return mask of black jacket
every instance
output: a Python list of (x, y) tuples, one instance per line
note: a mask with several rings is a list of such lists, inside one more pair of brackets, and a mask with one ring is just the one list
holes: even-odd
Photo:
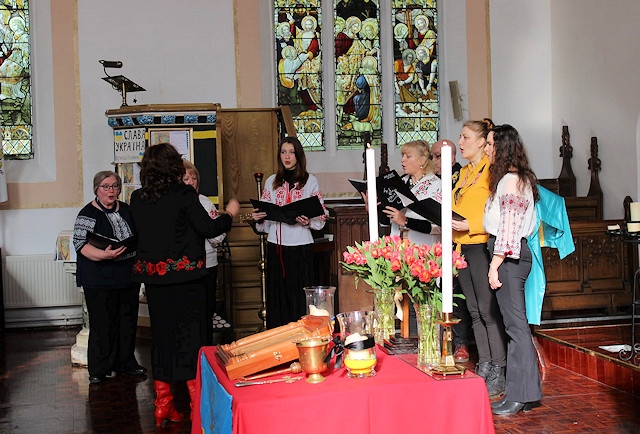
[(155, 202), (144, 200), (140, 197), (140, 189), (133, 192), (130, 203), (138, 239), (136, 261), (133, 268), (133, 280), (150, 284), (171, 284), (184, 282), (196, 279), (206, 274), (204, 242), (206, 238), (211, 238), (231, 230), (232, 220), (231, 215), (223, 214), (215, 219), (211, 218), (201, 205), (196, 191), (190, 186), (176, 184), (171, 186), (166, 194)]

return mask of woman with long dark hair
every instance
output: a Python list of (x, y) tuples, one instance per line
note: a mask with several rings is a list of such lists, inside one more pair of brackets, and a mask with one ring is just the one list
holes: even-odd
[(147, 147), (141, 162), (140, 178), (142, 186), (131, 195), (131, 208), (138, 235), (137, 255), (133, 270), (134, 279), (145, 284), (152, 334), (151, 362), (156, 394), (155, 413), (156, 425), (162, 425), (164, 420), (179, 421), (184, 417), (174, 408), (171, 382), (186, 381), (193, 406), (196, 387), (195, 382), (198, 350), (206, 343), (206, 289), (204, 279), (207, 273), (205, 261), (205, 238), (212, 238), (230, 230), (233, 218), (239, 211), (239, 203), (234, 199), (229, 200), (225, 213), (213, 220), (202, 206), (196, 191), (182, 182), (185, 169), (181, 156), (171, 144), (163, 143)]
[(531, 169), (523, 143), (517, 130), (509, 125), (500, 125), (492, 129), (488, 136), (485, 152), (491, 162), (489, 187), (490, 195), (485, 207), (484, 226), (490, 236), (488, 243), (491, 260), (488, 273), (489, 286), (495, 291), (508, 338), (505, 397), (492, 405), (494, 414), (515, 414), (521, 410), (528, 411), (542, 398), (542, 392), (537, 359), (527, 318), (524, 291), (524, 285), (532, 266), (532, 257), (526, 238), (532, 234), (536, 226), (536, 216), (535, 203), (538, 199), (537, 178)]
[[(256, 231), (267, 233), (267, 266), (266, 270), (267, 288), (266, 294), (267, 328), (273, 328), (299, 320), (306, 312), (306, 301), (303, 288), (313, 284), (313, 271), (314, 262), (312, 229), (319, 230), (324, 228), (326, 214), (312, 218), (303, 215), (296, 218), (296, 224), (290, 224), (265, 219), (267, 214), (255, 208), (251, 216), (256, 223)], [(278, 149), (278, 171), (266, 180), (260, 200), (281, 206), (316, 195), (325, 207), (318, 182), (315, 176), (307, 172), (305, 153), (299, 140), (295, 137), (286, 137), (280, 143)]]

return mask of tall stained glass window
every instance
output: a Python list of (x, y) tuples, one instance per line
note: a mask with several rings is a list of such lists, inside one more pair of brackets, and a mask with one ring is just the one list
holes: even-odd
[(395, 123), (396, 131), (396, 142), (398, 146), (413, 140), (426, 140), (432, 143), (437, 141), (439, 126), (439, 104), (437, 50), (437, 21), (436, 0), (392, 0), (392, 20), (394, 52), (393, 54)]
[(379, 0), (334, 0), (335, 81), (336, 86), (335, 101), (336, 107), (337, 149), (363, 149), (365, 136), (374, 146), (382, 142), (382, 115), (380, 79), (380, 25)]
[(323, 138), (324, 126), (324, 116), (322, 104), (322, 52), (320, 32), (322, 23), (320, 6), (321, 0), (274, 0), (274, 22), (277, 64), (277, 77), (278, 105), (289, 105), (298, 137), (306, 150), (324, 150)]
[(0, 0), (0, 113), (2, 117), (1, 131), (2, 135), (2, 145), (5, 158), (22, 159), (33, 159), (32, 138), (30, 52), (29, 30), (30, 26), (28, 0)]

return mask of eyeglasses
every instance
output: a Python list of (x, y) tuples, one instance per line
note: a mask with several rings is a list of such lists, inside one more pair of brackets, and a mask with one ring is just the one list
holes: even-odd
[(103, 189), (105, 191), (114, 191), (119, 189), (119, 185), (118, 184), (114, 184), (112, 185), (99, 185), (99, 187)]

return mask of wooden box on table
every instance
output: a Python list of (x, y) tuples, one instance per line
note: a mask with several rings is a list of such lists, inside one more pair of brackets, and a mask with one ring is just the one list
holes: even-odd
[(329, 316), (316, 316), (306, 315), (296, 322), (245, 337), (229, 344), (217, 345), (217, 355), (223, 363), (229, 379), (233, 380), (265, 370), (293, 360), (298, 359), (298, 352), (295, 341), (303, 340), (308, 338), (323, 337), (331, 338), (332, 332)]

